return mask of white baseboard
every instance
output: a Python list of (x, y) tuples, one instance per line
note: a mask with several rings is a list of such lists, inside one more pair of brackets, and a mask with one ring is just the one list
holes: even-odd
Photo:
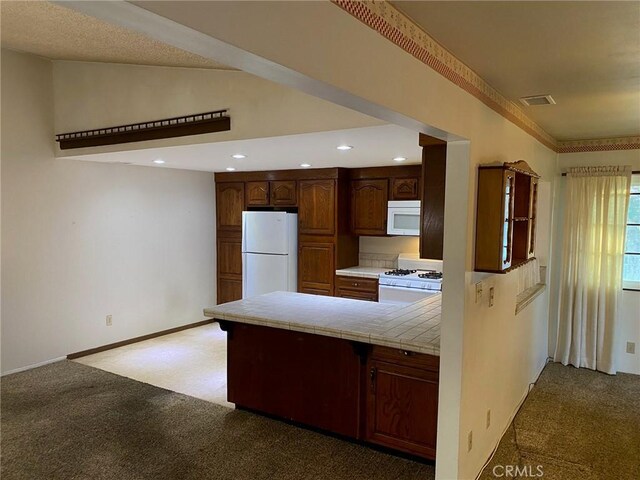
[(35, 368), (49, 364), (64, 360), (66, 359), (66, 355), (62, 357), (59, 357), (34, 364), (22, 367), (8, 371), (4, 372), (0, 375), (3, 377), (12, 374), (17, 373)]

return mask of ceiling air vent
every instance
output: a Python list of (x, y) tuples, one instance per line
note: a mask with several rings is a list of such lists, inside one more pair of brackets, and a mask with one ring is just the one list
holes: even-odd
[(526, 106), (530, 106), (549, 105), (556, 104), (555, 100), (549, 95), (533, 95), (535, 96), (520, 97), (520, 102)]

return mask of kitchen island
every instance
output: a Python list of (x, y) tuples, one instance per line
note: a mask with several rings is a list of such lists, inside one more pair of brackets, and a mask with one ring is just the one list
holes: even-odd
[(434, 460), (437, 418), (440, 310), (441, 295), (437, 294), (410, 305), (394, 305), (287, 292), (276, 292), (205, 309), (205, 316), (218, 320), (228, 335), (228, 400), (238, 407), (255, 411)]

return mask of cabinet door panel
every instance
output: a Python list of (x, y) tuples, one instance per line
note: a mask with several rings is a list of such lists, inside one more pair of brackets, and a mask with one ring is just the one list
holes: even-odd
[(242, 272), (241, 239), (239, 238), (218, 238), (217, 258), (218, 274), (222, 276), (241, 278)]
[(257, 181), (253, 182), (246, 182), (246, 202), (247, 206), (265, 206), (269, 204), (269, 183), (266, 181)]
[(242, 227), (242, 212), (244, 208), (244, 182), (234, 182), (232, 183), (221, 183), (217, 184), (216, 193), (217, 226), (219, 230), (234, 231), (241, 231)]
[(419, 180), (416, 176), (411, 178), (395, 178), (391, 179), (390, 200), (420, 200), (419, 189)]
[(299, 208), (298, 212), (299, 222), (299, 234), (324, 235), (333, 235), (335, 232), (335, 217), (336, 191), (335, 180), (303, 180), (299, 182)]
[(326, 292), (327, 296), (333, 294), (335, 268), (334, 265), (334, 244), (330, 243), (301, 243), (299, 250), (299, 291), (303, 293), (317, 293)]
[(359, 436), (360, 420), (359, 416), (360, 374), (361, 368), (359, 360), (350, 342), (340, 339), (267, 327), (236, 323), (230, 325), (227, 348), (228, 368), (228, 400), (238, 405), (354, 438)]
[(217, 299), (217, 303), (220, 304), (233, 301), (242, 299), (242, 280), (240, 279), (218, 278)]
[(388, 188), (388, 179), (372, 179), (370, 180), (357, 180), (351, 182), (351, 206), (352, 232), (357, 235), (386, 235)]
[(297, 204), (297, 198), (296, 181), (270, 181), (271, 201), (271, 205), (292, 206)]
[(382, 445), (435, 460), (437, 423), (438, 393), (438, 377), (435, 372), (377, 361), (370, 359), (367, 411), (367, 440)]

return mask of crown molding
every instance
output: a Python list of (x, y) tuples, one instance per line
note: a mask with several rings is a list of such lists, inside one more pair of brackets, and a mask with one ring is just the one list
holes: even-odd
[(568, 142), (559, 142), (526, 115), (519, 106), (502, 95), (427, 33), (416, 23), (386, 0), (330, 0), (335, 4), (453, 83), (481, 101), (486, 105), (554, 151), (560, 153), (634, 149), (640, 148), (640, 137), (584, 140)]
[(640, 149), (640, 136), (634, 136), (630, 137), (599, 139), (579, 140), (558, 142), (557, 153), (568, 153), (591, 152)]

